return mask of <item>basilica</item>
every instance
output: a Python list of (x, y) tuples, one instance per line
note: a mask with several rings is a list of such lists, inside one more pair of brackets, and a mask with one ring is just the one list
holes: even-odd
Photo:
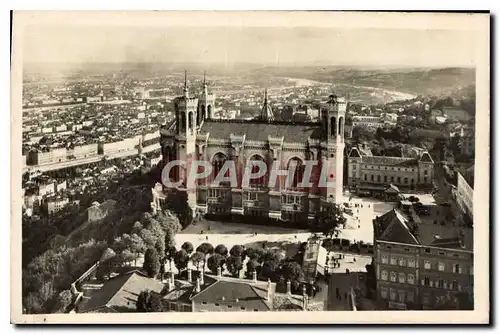
[[(340, 203), (343, 197), (344, 129), (346, 107), (346, 101), (332, 94), (321, 106), (319, 122), (288, 122), (277, 120), (270, 106), (266, 93), (260, 115), (253, 120), (240, 120), (236, 119), (224, 120), (214, 118), (215, 102), (215, 94), (210, 92), (204, 79), (203, 90), (199, 96), (190, 96), (186, 75), (184, 86), (183, 95), (174, 99), (175, 113), (175, 125), (160, 129), (162, 155), (164, 165), (173, 160), (189, 161), (198, 160), (208, 161), (212, 167), (212, 173), (208, 178), (194, 183), (187, 182), (187, 169), (180, 167), (168, 175), (181, 184), (180, 189), (187, 192), (189, 205), (198, 214), (210, 214), (234, 216), (240, 215), (271, 218), (286, 221), (306, 221), (314, 218), (315, 213), (327, 202)], [(282, 170), (295, 169), (293, 180), (285, 181), (286, 177), (279, 177), (275, 183), (270, 183), (268, 173), (248, 183), (242, 182), (244, 169), (250, 161), (259, 161), (265, 163), (269, 170), (278, 163)], [(236, 167), (237, 184), (228, 185), (222, 184), (213, 185), (210, 181), (227, 161), (233, 161)], [(313, 161), (321, 170), (329, 185), (323, 186), (313, 168), (312, 175), (305, 175), (305, 166), (307, 161)], [(302, 182), (304, 177), (308, 177), (310, 182)]]

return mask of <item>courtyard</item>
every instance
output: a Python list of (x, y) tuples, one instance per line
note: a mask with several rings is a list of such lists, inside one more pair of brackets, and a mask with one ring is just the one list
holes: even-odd
[[(190, 242), (195, 249), (201, 244), (207, 242), (215, 247), (220, 244), (225, 245), (229, 251), (235, 245), (242, 245), (248, 248), (261, 248), (270, 249), (280, 253), (284, 256), (294, 256), (297, 252), (301, 243), (306, 242), (312, 233), (307, 230), (274, 226), (232, 222), (225, 222), (202, 219), (177, 234), (175, 238), (177, 250), (181, 247), (183, 243)], [(372, 244), (373, 240), (373, 219), (389, 211), (394, 207), (394, 203), (389, 203), (367, 198), (346, 197), (343, 203), (348, 203), (353, 214), (344, 214), (347, 219), (345, 228), (341, 229), (338, 237), (351, 240), (353, 242), (361, 241)], [(347, 269), (354, 271), (365, 271), (365, 265), (371, 262), (371, 256), (353, 255), (348, 255), (340, 262), (340, 266), (332, 272), (343, 272)], [(243, 268), (239, 277), (245, 277), (246, 263), (245, 259)], [(142, 266), (143, 257), (137, 260), (137, 266)], [(174, 264), (172, 270), (178, 272)], [(170, 269), (167, 263), (167, 270)]]

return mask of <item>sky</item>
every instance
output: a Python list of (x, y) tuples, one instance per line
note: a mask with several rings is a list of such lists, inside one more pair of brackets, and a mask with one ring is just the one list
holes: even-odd
[(325, 27), (241, 27), (235, 26), (219, 27), (137, 26), (38, 25), (26, 28), (23, 40), (23, 58), (25, 63), (145, 62), (257, 63), (269, 66), (282, 65), (381, 66), (420, 67), (474, 67), (477, 37), (473, 31), (461, 30), (395, 29), (380, 29)]

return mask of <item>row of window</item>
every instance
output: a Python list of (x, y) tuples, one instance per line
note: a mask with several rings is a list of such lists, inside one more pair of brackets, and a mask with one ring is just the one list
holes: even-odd
[(389, 299), (392, 301), (396, 301), (401, 303), (412, 302), (414, 301), (414, 293), (411, 291), (404, 291), (402, 290), (398, 291), (395, 289), (389, 289), (383, 286), (380, 290), (380, 294), (383, 299), (387, 299), (389, 294)]
[[(417, 170), (418, 169), (412, 168), (408, 168), (394, 167), (378, 166), (366, 165), (361, 166), (366, 169), (383, 170), (399, 171), (412, 172), (416, 172)], [(424, 174), (427, 175), (428, 171), (426, 170), (424, 170)], [(353, 169), (356, 169), (356, 165), (354, 163), (353, 165)]]
[(171, 302), (166, 303), (166, 305), (167, 311), (184, 312), (191, 312), (191, 307), (187, 305), (184, 305)]
[[(383, 182), (385, 183), (389, 182), (394, 183), (401, 184), (401, 177), (397, 177), (391, 176), (390, 179), (387, 175), (383, 175)], [(382, 178), (381, 175), (377, 175), (376, 178), (376, 182), (382, 182)], [(403, 184), (408, 184), (409, 179), (407, 178), (409, 177), (404, 177), (403, 180)], [(370, 175), (370, 181), (375, 182), (375, 175)], [(364, 181), (368, 181), (368, 174), (364, 174)], [(410, 182), (411, 184), (415, 184), (415, 179), (411, 177)], [(427, 181), (427, 177), (424, 177), (424, 183), (428, 182)], [(355, 173), (353, 173), (353, 176), (355, 176)]]
[[(462, 289), (461, 285), (456, 281), (449, 282), (446, 280), (441, 279), (433, 281), (426, 275), (421, 281), (421, 285), (424, 286), (453, 290), (457, 291), (461, 291)], [(415, 284), (415, 275), (411, 274), (400, 273), (392, 272), (388, 273), (387, 271), (381, 271), (381, 280), (386, 281), (388, 280), (395, 283), (408, 284)]]
[[(386, 264), (397, 265), (402, 267), (406, 267), (415, 268), (416, 266), (416, 259), (409, 259), (401, 257), (391, 256), (389, 261), (389, 255), (382, 255), (381, 260), (382, 264)], [(427, 270), (437, 270), (442, 272), (446, 271), (447, 267), (445, 262), (437, 262), (435, 266), (433, 266), (431, 261), (427, 260), (423, 260), (423, 268)], [(451, 264), (451, 272), (458, 274), (462, 274), (463, 270), (462, 266), (459, 264)], [(470, 274), (473, 275), (473, 268), (471, 265), (470, 270)]]
[[(233, 305), (229, 304), (224, 306), (223, 304), (222, 306), (218, 303), (214, 303), (214, 306), (217, 307), (227, 307), (229, 309), (237, 308), (238, 307), (233, 307)], [(242, 310), (246, 310), (246, 307), (242, 306), (240, 306), (239, 309)], [(209, 303), (205, 302), (202, 302), (202, 305), (206, 305)], [(259, 310), (255, 308), (255, 309), (252, 310), (256, 312), (258, 311), (259, 311)]]
[(416, 260), (414, 259), (408, 259), (401, 257), (399, 258), (395, 256), (391, 256), (390, 259), (390, 263), (389, 260), (389, 256), (387, 255), (382, 255), (381, 260), (382, 264), (386, 264), (397, 265), (404, 267), (408, 267), (415, 268), (416, 266)]
[(406, 275), (405, 273), (401, 273), (397, 274), (396, 272), (391, 272), (390, 274), (386, 271), (382, 271), (381, 274), (381, 280), (385, 281), (389, 280), (392, 282), (404, 283), (411, 284), (415, 284), (415, 275), (411, 274)]

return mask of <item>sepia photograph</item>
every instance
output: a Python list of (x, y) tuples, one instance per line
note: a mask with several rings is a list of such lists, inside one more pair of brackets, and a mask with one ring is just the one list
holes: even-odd
[(18, 324), (49, 323), (360, 323), (488, 323), (490, 319), (490, 219), (489, 215), (490, 113), (490, 17), (488, 13), (331, 12), (285, 11), (94, 11), (14, 11), (12, 21), (11, 108), (11, 321)]

